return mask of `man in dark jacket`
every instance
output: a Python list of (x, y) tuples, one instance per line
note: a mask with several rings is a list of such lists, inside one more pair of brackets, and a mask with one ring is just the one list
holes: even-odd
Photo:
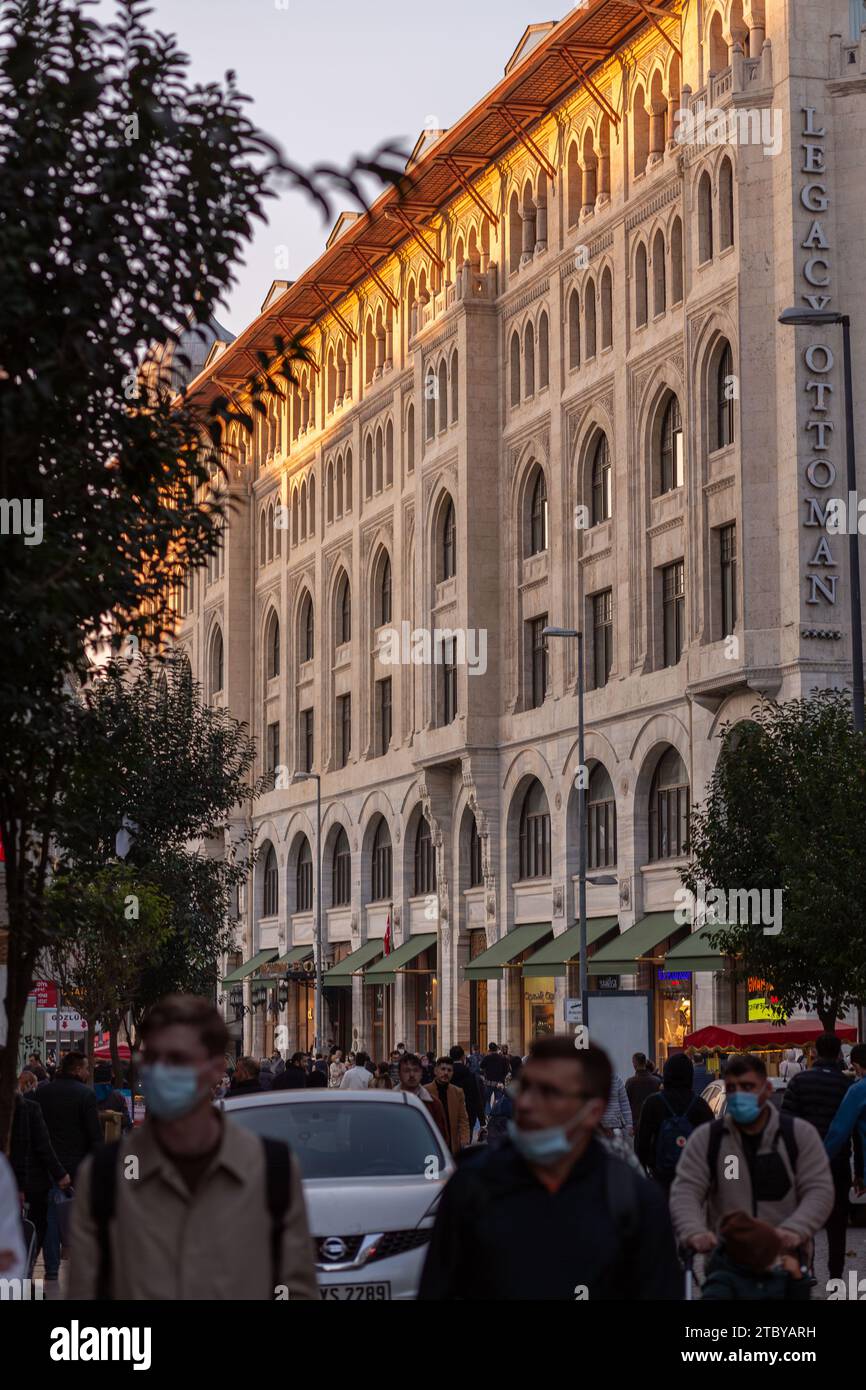
[(463, 1089), (471, 1135), (474, 1131), (476, 1123), (483, 1126), (484, 1120), (484, 1099), (478, 1077), (473, 1074), (466, 1063), (464, 1049), (457, 1044), (450, 1049), (449, 1055), (453, 1064), (453, 1084)]
[(692, 1058), (694, 1072), (693, 1081), (693, 1093), (700, 1096), (713, 1079), (708, 1067), (708, 1055), (706, 1051), (693, 1053)]
[(491, 1151), (482, 1148), (451, 1177), (441, 1199), (420, 1286), (421, 1300), (562, 1300), (680, 1299), (683, 1283), (664, 1194), (600, 1145), (594, 1135), (606, 1109), (612, 1076), (609, 1059), (598, 1046), (575, 1050), (573, 1037), (543, 1037), (534, 1043), (516, 1086), (514, 1119), (505, 1143)]
[[(784, 1092), (781, 1107), (783, 1112), (808, 1121), (817, 1129), (823, 1140), (826, 1136), (834, 1116), (851, 1083), (851, 1078), (844, 1074), (841, 1062), (841, 1040), (833, 1034), (824, 1033), (818, 1037), (815, 1044), (816, 1056), (813, 1067), (793, 1075)], [(830, 1161), (834, 1188), (834, 1206), (825, 1226), (828, 1242), (828, 1269), (830, 1278), (843, 1278), (844, 1270), (851, 1172), (850, 1167), (850, 1142)]]
[[(103, 1142), (95, 1094), (87, 1084), (88, 1064), (83, 1053), (71, 1050), (63, 1057), (58, 1074), (49, 1084), (37, 1087), (33, 1097), (40, 1106), (54, 1152), (72, 1182), (83, 1159)], [(60, 1258), (60, 1231), (54, 1214), (53, 1191), (49, 1197), (47, 1226), (44, 1245), (45, 1279), (58, 1279)]]
[(706, 1102), (693, 1092), (693, 1065), (686, 1053), (675, 1053), (664, 1063), (662, 1088), (644, 1101), (635, 1146), (639, 1160), (656, 1181), (668, 1191), (675, 1175), (675, 1159), (666, 1167), (659, 1153), (659, 1141), (665, 1120), (682, 1117), (692, 1129), (713, 1119), (713, 1114)]
[(263, 1088), (260, 1079), (260, 1069), (258, 1061), (252, 1056), (239, 1058), (226, 1097), (227, 1099), (237, 1096), (262, 1092)]
[(53, 1149), (40, 1105), (31, 1098), (37, 1087), (27, 1085), (34, 1080), (31, 1072), (25, 1070), (19, 1079), (19, 1092), (15, 1097), (11, 1132), (9, 1157), (21, 1197), (27, 1204), (27, 1214), (36, 1231), (36, 1254), (44, 1247), (48, 1214), (48, 1200), (53, 1180), (62, 1191), (69, 1187), (71, 1180)]
[(635, 1135), (637, 1135), (642, 1108), (645, 1101), (659, 1090), (662, 1081), (648, 1070), (648, 1059), (644, 1053), (636, 1053), (632, 1059), (635, 1074), (626, 1080), (625, 1088), (631, 1111)]

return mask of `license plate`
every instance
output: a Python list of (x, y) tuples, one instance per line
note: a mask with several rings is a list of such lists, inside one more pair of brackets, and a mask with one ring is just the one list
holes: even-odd
[(375, 1284), (371, 1283), (357, 1284), (338, 1284), (321, 1287), (320, 1291), (322, 1299), (328, 1301), (387, 1301), (391, 1299), (391, 1286), (389, 1282)]

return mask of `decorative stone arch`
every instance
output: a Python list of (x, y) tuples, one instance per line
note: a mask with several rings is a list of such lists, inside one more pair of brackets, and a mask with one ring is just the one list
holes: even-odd
[[(341, 831), (345, 832), (352, 854), (352, 889), (354, 886), (356, 857), (353, 844), (354, 835), (352, 823), (344, 803), (331, 803), (322, 821), (322, 905), (324, 914), (331, 908), (333, 899), (333, 867), (335, 847)], [(354, 906), (353, 892), (350, 896), (350, 908)]]
[(262, 607), (260, 623), (260, 639), (258, 649), (261, 653), (263, 658), (262, 669), (262, 683), (265, 688), (269, 678), (267, 673), (269, 665), (271, 630), (272, 623), (276, 624), (279, 634), (279, 645), (280, 657), (279, 668), (275, 674), (280, 676), (282, 669), (282, 656), (283, 636), (278, 603), (270, 592), (264, 599)]
[[(389, 830), (392, 849), (392, 885), (396, 902), (400, 883), (395, 871), (400, 863), (399, 850), (401, 839), (399, 828), (399, 819), (385, 793), (377, 788), (365, 800), (358, 817), (360, 861), (360, 890), (359, 905), (364, 906), (370, 901), (371, 887), (371, 850), (377, 824), (380, 816), (384, 818)], [(354, 837), (350, 837), (354, 856), (356, 848)]]
[[(517, 553), (520, 561), (528, 557), (530, 553), (532, 500), (538, 472), (544, 477), (549, 508), (552, 490), (552, 481), (549, 468), (543, 459), (538, 458), (535, 451), (525, 449), (522, 453), (522, 461), (515, 470), (511, 483), (512, 507), (512, 522), (517, 540)], [(548, 535), (550, 532), (550, 522), (548, 516)]]
[(635, 866), (639, 866), (648, 862), (649, 854), (648, 802), (652, 780), (660, 760), (669, 747), (673, 747), (682, 758), (691, 786), (693, 775), (690, 741), (686, 727), (676, 715), (669, 713), (652, 716), (643, 726), (632, 745), (629, 758), (634, 775), (631, 831), (634, 837)]
[(730, 32), (726, 19), (726, 7), (725, 0), (717, 0), (707, 6), (704, 16), (702, 40), (701, 38), (704, 57), (704, 73), (723, 71), (728, 64), (727, 60), (721, 67), (713, 67), (712, 37), (716, 16), (720, 22), (720, 33), (723, 42), (729, 47), (729, 37)]
[[(700, 442), (699, 454), (702, 482), (706, 482), (709, 474), (708, 456), (712, 448), (711, 439), (712, 410), (715, 403), (715, 376), (718, 369), (723, 342), (729, 343), (732, 354), (732, 371), (735, 376), (739, 371), (738, 332), (728, 305), (717, 305), (707, 317), (697, 333), (691, 352), (691, 359), (696, 365), (695, 378), (696, 390), (694, 394), (696, 418), (694, 424), (697, 438)], [(739, 411), (735, 405), (735, 416), (739, 418)]]
[(613, 421), (602, 401), (597, 399), (590, 407), (581, 423), (580, 431), (575, 439), (570, 469), (571, 481), (571, 494), (576, 505), (584, 505), (591, 509), (591, 470), (600, 434), (606, 435), (613, 468), (614, 452), (614, 432)]
[[(554, 828), (558, 819), (556, 804), (556, 780), (546, 759), (535, 749), (524, 749), (513, 759), (503, 782), (502, 802), (504, 809), (502, 832), (504, 856), (501, 860), (503, 881), (507, 900), (511, 898), (510, 885), (518, 880), (520, 875), (519, 852), (520, 820), (525, 798), (531, 783), (537, 780), (544, 790), (551, 822), (551, 868), (553, 877), (557, 860)], [(512, 917), (512, 908), (508, 902), (504, 914), (507, 923)]]
[(319, 625), (313, 588), (306, 576), (298, 586), (298, 590), (294, 600), (291, 618), (291, 631), (293, 635), (294, 647), (296, 654), (296, 672), (304, 662), (302, 654), (304, 647), (302, 640), (301, 625), (306, 599), (312, 603), (314, 646), (314, 655), (320, 639)]
[(431, 587), (431, 593), (435, 593), (436, 586), (439, 581), (440, 558), (442, 546), (442, 528), (449, 501), (453, 506), (459, 533), (459, 522), (457, 516), (457, 502), (456, 489), (451, 479), (440, 477), (431, 491), (426, 508), (426, 532), (428, 540), (428, 551), (431, 561), (429, 578)]
[(285, 851), (281, 838), (273, 821), (268, 820), (258, 825), (256, 833), (258, 855), (254, 869), (253, 882), (253, 954), (260, 949), (260, 926), (264, 913), (264, 880), (269, 848), (273, 848), (276, 860), (278, 876), (276, 920), (282, 924), (284, 917), (282, 910), (285, 899)]
[[(426, 814), (424, 804), (416, 787), (415, 792), (416, 800), (407, 808), (402, 810), (403, 833), (402, 842), (399, 847), (404, 895), (407, 901), (416, 896), (414, 876), (414, 862), (416, 839), (421, 822), (425, 820), (429, 828), (434, 856), (434, 886), (431, 891), (435, 893), (437, 873), (442, 851), (440, 833), (437, 837), (437, 828)], [(395, 845), (394, 864), (396, 868), (397, 856)]]
[[(568, 754), (562, 769), (562, 799), (564, 810), (563, 823), (565, 850), (564, 863), (566, 885), (578, 874), (579, 845), (577, 835), (578, 800), (579, 792), (576, 781), (579, 769), (577, 740), (575, 740)], [(614, 746), (601, 731), (588, 731), (585, 737), (584, 757), (589, 776), (598, 765), (604, 767), (613, 785), (617, 824), (625, 824), (625, 811), (631, 778), (624, 791), (620, 785), (624, 779), (619, 757)]]

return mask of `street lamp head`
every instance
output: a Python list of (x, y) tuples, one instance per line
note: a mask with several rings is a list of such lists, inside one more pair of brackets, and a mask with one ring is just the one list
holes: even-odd
[(309, 772), (296, 771), (291, 778), (292, 784), (304, 783), (311, 779), (315, 775)]
[(586, 882), (594, 886), (612, 886), (617, 884), (618, 881), (615, 875), (599, 875), (592, 878), (587, 878)]
[(842, 323), (845, 316), (836, 311), (803, 309), (794, 307), (784, 310), (780, 315), (778, 321), (784, 326), (830, 326)]
[(552, 638), (577, 638), (583, 636), (580, 631), (573, 629), (549, 626), (543, 629), (542, 635), (545, 639)]

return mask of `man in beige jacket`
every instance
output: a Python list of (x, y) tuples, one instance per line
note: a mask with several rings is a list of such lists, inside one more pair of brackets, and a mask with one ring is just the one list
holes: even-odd
[(222, 1017), (208, 1000), (173, 995), (156, 1006), (144, 1021), (142, 1081), (147, 1107), (147, 1120), (116, 1145), (84, 1160), (75, 1182), (69, 1299), (154, 1300), (319, 1300), (299, 1167), (286, 1146), (269, 1142), (235, 1124), (212, 1104), (212, 1092), (223, 1075), (228, 1034)]
[(741, 1211), (777, 1228), (784, 1250), (811, 1249), (812, 1236), (823, 1227), (833, 1206), (834, 1189), (829, 1165), (818, 1131), (806, 1121), (784, 1117), (769, 1103), (772, 1088), (762, 1059), (747, 1054), (730, 1059), (725, 1074), (727, 1108), (724, 1120), (698, 1126), (689, 1137), (678, 1163), (670, 1195), (670, 1209), (678, 1244), (706, 1254), (717, 1246), (720, 1221), (728, 1212)]
[(469, 1145), (471, 1137), (464, 1091), (453, 1083), (454, 1067), (450, 1057), (439, 1057), (434, 1067), (434, 1080), (424, 1088), (431, 1097), (439, 1100), (442, 1106), (447, 1127), (446, 1136), (452, 1154), (456, 1156), (463, 1148)]

